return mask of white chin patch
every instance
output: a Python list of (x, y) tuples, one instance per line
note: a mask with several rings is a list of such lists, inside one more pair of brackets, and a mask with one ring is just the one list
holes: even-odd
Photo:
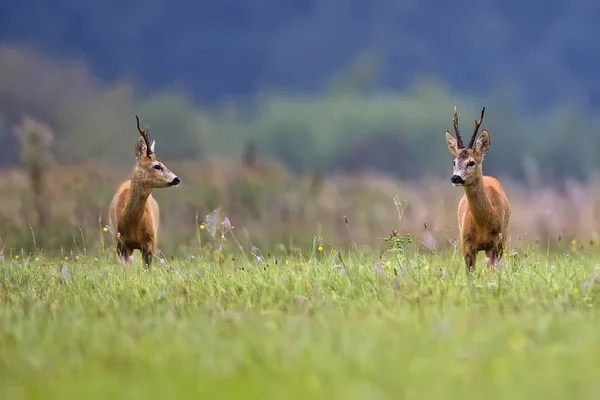
[(462, 183), (454, 183), (452, 184), (456, 187), (460, 187), (465, 185)]

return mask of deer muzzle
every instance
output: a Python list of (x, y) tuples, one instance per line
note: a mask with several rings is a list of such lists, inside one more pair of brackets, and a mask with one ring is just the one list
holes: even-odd
[(465, 181), (464, 180), (461, 176), (454, 174), (451, 178), (451, 182), (456, 186), (460, 186), (464, 185)]

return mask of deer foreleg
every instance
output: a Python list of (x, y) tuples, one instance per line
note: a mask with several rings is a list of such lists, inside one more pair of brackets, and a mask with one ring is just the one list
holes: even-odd
[(153, 258), (153, 253), (152, 253), (148, 251), (143, 251), (142, 253), (142, 257), (144, 264), (144, 265), (146, 268), (150, 268)]
[(489, 271), (493, 268), (495, 269), (497, 266), (499, 262), (500, 257), (500, 253), (499, 246), (496, 245), (486, 251), (486, 263), (488, 271)]
[(154, 247), (151, 243), (150, 245), (144, 247), (141, 252), (142, 252), (142, 259), (145, 267), (148, 268), (151, 266), (154, 254)]
[(467, 238), (463, 237), (461, 240), (461, 248), (463, 257), (465, 264), (467, 275), (475, 273), (475, 269), (477, 254), (477, 250), (472, 246), (471, 241)]
[(467, 249), (463, 250), (463, 256), (466, 268), (467, 275), (468, 274), (472, 274), (475, 272), (476, 256), (476, 252), (471, 250), (472, 249)]
[(117, 247), (117, 252), (119, 256), (124, 264), (126, 266), (132, 263), (133, 261), (133, 250), (124, 245), (120, 242), (119, 242), (116, 247)]

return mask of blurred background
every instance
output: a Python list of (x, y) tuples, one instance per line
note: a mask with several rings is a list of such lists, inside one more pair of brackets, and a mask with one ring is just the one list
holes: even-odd
[(193, 251), (199, 223), (214, 209), (229, 217), (243, 246), (254, 244), (269, 248), (309, 244), (319, 234), (326, 245), (374, 244), (394, 229), (410, 232), (425, 249), (451, 247), (457, 238), (456, 207), (462, 191), (449, 184), (452, 157), (445, 146), (444, 131), (452, 128), (452, 108), (457, 104), (463, 136), (469, 136), (482, 105), (487, 106), (483, 126), (491, 132), (492, 146), (484, 162), (484, 172), (501, 178), (513, 205), (513, 245), (535, 242), (556, 245), (561, 241), (593, 245), (600, 225), (600, 153), (600, 53), (595, 45), (600, 32), (600, 3), (589, 0), (500, 1), (382, 0), (226, 0), (170, 3), (156, 0), (84, 2), (69, 0), (4, 0), (0, 8), (0, 244), (4, 252), (41, 247), (47, 252), (76, 248), (88, 237), (87, 247), (110, 246), (110, 233), (103, 232), (109, 201), (120, 181), (128, 178), (135, 163), (136, 113), (157, 143), (155, 152), (185, 183), (178, 189), (155, 191), (163, 215), (159, 247), (174, 254)]

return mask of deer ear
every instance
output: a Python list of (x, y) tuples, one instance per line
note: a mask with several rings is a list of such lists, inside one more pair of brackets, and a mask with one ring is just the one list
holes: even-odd
[(482, 130), (476, 142), (476, 151), (482, 155), (483, 155), (488, 152), (489, 149), (491, 145), (491, 141), (488, 133), (486, 129)]
[(457, 140), (452, 136), (450, 132), (446, 131), (445, 135), (446, 137), (446, 143), (450, 153), (457, 157), (459, 148), (458, 147)]
[(152, 153), (153, 152), (154, 154), (155, 144), (155, 140), (153, 140), (150, 147)]
[(140, 137), (139, 137), (136, 143), (136, 147), (135, 150), (136, 154), (136, 158), (139, 160), (146, 156), (147, 148), (144, 138)]

